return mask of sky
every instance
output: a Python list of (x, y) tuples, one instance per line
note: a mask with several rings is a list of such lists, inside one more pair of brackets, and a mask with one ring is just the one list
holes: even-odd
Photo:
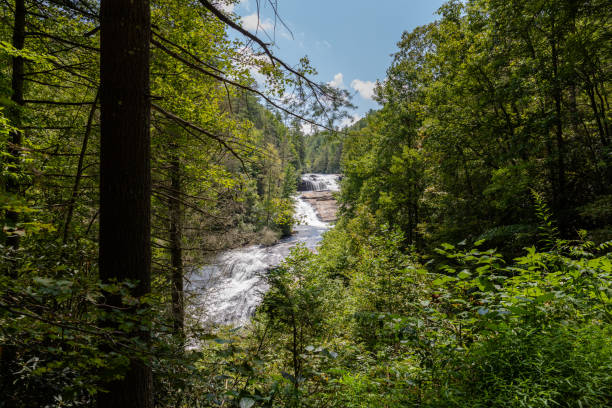
[[(259, 20), (256, 0), (243, 0), (231, 9), (241, 17), (243, 27), (265, 39), (262, 27), (275, 42), (274, 54), (291, 64), (297, 64), (302, 56), (308, 56), (311, 64), (318, 72), (316, 79), (350, 91), (354, 95), (351, 102), (358, 107), (353, 114), (353, 122), (362, 117), (366, 112), (380, 107), (372, 98), (375, 81), (384, 79), (402, 33), (436, 20), (436, 11), (445, 1), (439, 0), (259, 0)], [(274, 15), (270, 2), (278, 4), (278, 13), (290, 30), (285, 29), (280, 22), (274, 23)]]

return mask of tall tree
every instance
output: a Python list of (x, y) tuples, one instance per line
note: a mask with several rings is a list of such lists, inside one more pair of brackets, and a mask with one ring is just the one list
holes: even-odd
[[(101, 152), (100, 163), (100, 226), (99, 259), (100, 277), (103, 282), (135, 281), (130, 294), (138, 299), (150, 292), (151, 271), (150, 226), (151, 173), (150, 168), (150, 109), (149, 76), (150, 9), (148, 0), (134, 0), (130, 2), (119, 0), (102, 0), (100, 11), (101, 54), (100, 59)], [(129, 367), (123, 378), (105, 384), (108, 392), (99, 396), (98, 403), (99, 408), (144, 408), (152, 406), (152, 379), (151, 368), (143, 359), (136, 356), (131, 358)], [(142, 329), (146, 322), (135, 325), (137, 332), (130, 333), (146, 344), (150, 336), (150, 329)], [(115, 294), (108, 294), (106, 302), (109, 307), (124, 307), (121, 297)], [(139, 312), (135, 306), (128, 311), (135, 314)]]
[[(13, 104), (12, 109), (12, 120), (14, 126), (19, 127), (21, 122), (21, 108), (24, 104), (24, 57), (16, 55), (12, 57), (11, 100)], [(9, 193), (16, 194), (19, 192), (19, 186), (17, 174), (19, 163), (20, 149), (22, 142), (22, 134), (20, 130), (16, 129), (11, 133), (11, 144), (9, 149), (10, 161), (13, 167), (14, 176), (8, 179), (7, 190)], [(12, 42), (13, 48), (17, 51), (23, 50), (25, 42), (26, 9), (24, 0), (16, 0), (15, 5), (13, 35)], [(14, 250), (19, 247), (19, 235), (15, 233), (6, 238), (8, 246)], [(7, 217), (13, 224), (15, 228), (18, 220), (18, 213), (9, 210)]]
[[(12, 59), (11, 88), (12, 93), (11, 97), (12, 105), (11, 119), (15, 128), (21, 124), (21, 109), (24, 104), (24, 57), (15, 54)], [(20, 158), (20, 149), (22, 142), (22, 135), (20, 130), (16, 128), (11, 133), (8, 154), (13, 176), (8, 178), (6, 185), (6, 191), (10, 194), (15, 195), (19, 193), (18, 171)], [(0, 368), (3, 374), (0, 384), (3, 393), (7, 396), (13, 379), (12, 373), (16, 370), (15, 362), (16, 352), (14, 347), (9, 345), (2, 348), (0, 355)], [(23, 50), (25, 42), (25, 33), (26, 11), (24, 0), (16, 0), (15, 5), (12, 42), (13, 48), (18, 51)], [(9, 225), (14, 230), (7, 236), (6, 243), (8, 248), (12, 251), (19, 249), (20, 237), (17, 231), (17, 225), (20, 215), (14, 211), (7, 211), (6, 216)], [(15, 279), (17, 276), (14, 263), (9, 261), (7, 275)], [(6, 407), (16, 406), (17, 402), (7, 398)], [(11, 373), (11, 375), (4, 374)]]

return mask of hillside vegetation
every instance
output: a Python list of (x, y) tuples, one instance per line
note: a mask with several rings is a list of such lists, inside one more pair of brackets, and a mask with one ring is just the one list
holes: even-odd
[[(209, 1), (7, 0), (0, 5), (0, 408), (65, 407), (132, 408), (170, 407), (463, 408), (603, 408), (612, 407), (612, 119), (610, 107), (612, 8), (607, 0), (451, 0), (441, 7), (436, 21), (402, 34), (385, 79), (379, 82), (375, 97), (382, 107), (346, 130), (331, 129), (347, 105), (347, 92), (308, 79), (315, 71), (304, 58), (297, 67), (275, 58), (267, 43), (237, 25), (231, 1)], [(221, 251), (257, 243), (270, 244), (291, 233), (296, 185), (303, 172), (342, 173), (338, 218), (314, 252), (299, 244), (281, 264), (263, 274), (268, 288), (250, 323), (235, 328), (201, 323), (209, 311), (199, 306), (187, 290), (192, 273)], [(330, 120), (310, 136), (299, 131), (304, 122), (315, 124), (325, 113)], [(262, 91), (252, 76), (262, 76), (270, 90)], [(247, 39), (229, 39), (228, 26)]]

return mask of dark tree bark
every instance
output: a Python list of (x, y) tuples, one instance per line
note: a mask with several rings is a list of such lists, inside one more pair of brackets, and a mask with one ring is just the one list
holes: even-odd
[[(12, 62), (12, 94), (11, 98), (13, 105), (11, 109), (10, 118), (14, 127), (20, 127), (21, 123), (21, 108), (24, 104), (24, 59), (20, 57), (13, 57)], [(13, 47), (18, 50), (23, 50), (25, 41), (25, 25), (26, 9), (24, 0), (17, 0), (15, 4), (14, 25), (12, 43)], [(19, 131), (12, 131), (10, 137), (11, 143), (8, 150), (9, 156), (9, 163), (14, 167), (13, 171), (17, 172), (19, 167), (20, 155), (20, 150), (22, 143), (22, 133)], [(9, 177), (7, 181), (6, 189), (8, 193), (19, 194), (19, 184), (17, 178)], [(19, 247), (19, 235), (15, 234), (7, 237), (7, 246), (15, 250)], [(11, 211), (7, 211), (7, 218), (10, 224), (15, 225), (18, 221), (18, 213)]]
[[(99, 259), (100, 277), (103, 282), (128, 281), (137, 282), (131, 294), (138, 298), (150, 292), (151, 271), (150, 216), (151, 207), (150, 138), (149, 48), (150, 36), (150, 9), (148, 0), (101, 0), (100, 23), (101, 47), (100, 51), (101, 81), (100, 97), (101, 117), (100, 199), (100, 228)], [(128, 350), (119, 350), (131, 356), (130, 366), (122, 379), (103, 384), (109, 392), (98, 395), (98, 408), (152, 408), (152, 378), (151, 369), (145, 358), (140, 358)], [(120, 296), (107, 294), (106, 303), (112, 307), (123, 307)], [(137, 336), (145, 343), (149, 342), (150, 332), (144, 329), (139, 329), (130, 336)], [(136, 319), (136, 308), (129, 308), (122, 312)]]
[[(14, 372), (18, 369), (16, 365), (17, 357), (17, 352), (14, 346), (9, 344), (0, 344), (0, 371), (2, 375), (0, 379), (0, 394), (4, 396), (4, 406), (8, 408), (17, 407), (19, 402), (11, 392)], [(13, 103), (10, 113), (11, 124), (17, 128), (21, 127), (21, 108), (24, 104), (24, 59), (20, 57), (12, 57), (12, 92), (11, 99)], [(23, 50), (25, 42), (25, 25), (26, 15), (25, 0), (15, 0), (14, 22), (12, 44), (15, 49)], [(13, 171), (17, 174), (20, 164), (20, 150), (22, 143), (22, 135), (20, 131), (13, 131), (10, 135), (10, 144), (8, 149), (9, 157), (8, 163), (13, 167)], [(7, 235), (6, 246), (13, 253), (18, 250), (20, 243), (20, 236), (16, 233)], [(6, 183), (6, 191), (10, 194), (20, 195), (20, 186), (17, 178), (9, 177)], [(12, 211), (6, 211), (6, 220), (8, 224), (16, 227), (19, 220), (19, 213)], [(13, 278), (17, 278), (16, 263), (9, 262), (6, 274)]]
[(551, 24), (551, 31), (549, 40), (551, 52), (551, 63), (552, 71), (551, 75), (552, 89), (552, 97), (555, 107), (553, 124), (555, 129), (554, 136), (556, 147), (556, 156), (554, 160), (553, 169), (556, 166), (552, 175), (553, 179), (553, 207), (559, 227), (563, 235), (568, 234), (567, 199), (567, 189), (565, 163), (565, 143), (563, 135), (562, 88), (559, 69), (560, 60), (559, 53), (562, 37), (559, 27), (561, 23), (557, 23), (555, 14), (553, 14)]

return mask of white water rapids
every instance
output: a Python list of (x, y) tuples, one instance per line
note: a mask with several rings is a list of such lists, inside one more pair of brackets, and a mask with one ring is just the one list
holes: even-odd
[[(268, 288), (263, 275), (272, 267), (279, 265), (297, 243), (303, 243), (307, 248), (314, 249), (322, 238), (322, 234), (332, 226), (319, 219), (313, 207), (307, 201), (295, 196), (295, 216), (297, 222), (293, 229), (293, 235), (274, 245), (266, 247), (258, 245), (224, 252), (218, 255), (213, 262), (190, 275), (186, 294), (192, 300), (189, 312), (190, 318), (195, 318), (204, 323), (212, 323), (226, 325), (240, 325), (248, 322)], [(304, 174), (298, 190), (302, 191), (325, 190), (338, 191), (339, 175), (319, 174)]]

